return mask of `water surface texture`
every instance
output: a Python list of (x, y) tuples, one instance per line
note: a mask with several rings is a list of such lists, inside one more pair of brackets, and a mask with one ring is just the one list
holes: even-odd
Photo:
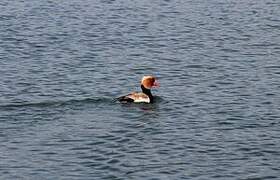
[[(54, 180), (117, 179), (159, 179), (226, 180), (279, 179), (280, 173), (280, 1), (274, 0), (259, 1), (251, 0), (214, 0), (210, 1), (192, 0), (58, 0), (54, 1), (42, 0), (1, 0), (0, 6), (0, 179)], [(162, 86), (152, 92), (156, 95), (156, 104), (121, 104), (114, 101), (115, 97), (140, 89), (139, 83), (142, 76), (150, 73), (157, 77)]]

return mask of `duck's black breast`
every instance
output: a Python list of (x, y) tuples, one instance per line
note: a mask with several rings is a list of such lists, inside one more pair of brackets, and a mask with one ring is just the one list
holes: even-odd
[(150, 100), (150, 103), (153, 103), (153, 99), (154, 99), (150, 89), (145, 88), (142, 84), (141, 86), (142, 92), (148, 96)]

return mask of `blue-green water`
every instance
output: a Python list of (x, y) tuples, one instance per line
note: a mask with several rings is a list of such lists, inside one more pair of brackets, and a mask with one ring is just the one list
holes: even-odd
[[(114, 0), (59, 0), (55, 1), (31, 0), (27, 1), (11, 0), (1, 0), (0, 8), (0, 179), (68, 179), (192, 179), (233, 179), (279, 179), (280, 173), (280, 2), (272, 0), (262, 1), (230, 1), (216, 0), (210, 1), (170, 0)], [(122, 104), (115, 102), (114, 98), (132, 91), (140, 90), (139, 83), (142, 75), (154, 74), (162, 85), (152, 93), (157, 96), (155, 104)]]

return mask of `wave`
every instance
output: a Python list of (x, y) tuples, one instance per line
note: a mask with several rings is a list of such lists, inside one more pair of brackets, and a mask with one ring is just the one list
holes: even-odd
[[(109, 98), (111, 97), (105, 97), (97, 98), (98, 97), (94, 98), (75, 99), (61, 100), (55, 100), (51, 101), (49, 100), (38, 102), (16, 102), (5, 104), (0, 104), (0, 109), (5, 109), (24, 108), (26, 107), (35, 108), (53, 107), (58, 108), (56, 107), (67, 106), (91, 104), (108, 104), (106, 105), (114, 104), (119, 103), (117, 104), (122, 104), (115, 97)], [(166, 103), (169, 101), (166, 101), (162, 98), (158, 96), (155, 96), (155, 103), (151, 104), (149, 104), (148, 106), (154, 106), (157, 104), (162, 103)], [(138, 105), (142, 106), (144, 104), (142, 103), (136, 104), (132, 103), (128, 103), (128, 105)], [(147, 106), (148, 105), (146, 104), (145, 106)]]
[(30, 107), (41, 107), (39, 108), (46, 107), (58, 107), (63, 106), (80, 104), (95, 103), (113, 103), (116, 101), (112, 98), (85, 98), (83, 99), (78, 99), (60, 100), (47, 101), (37, 102), (17, 102), (5, 104), (0, 105), (1, 110), (2, 109), (9, 108), (13, 108)]

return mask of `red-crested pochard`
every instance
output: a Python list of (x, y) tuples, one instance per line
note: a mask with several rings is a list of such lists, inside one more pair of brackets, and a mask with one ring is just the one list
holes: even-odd
[(155, 87), (159, 87), (159, 83), (157, 82), (155, 77), (151, 76), (144, 76), (141, 81), (141, 86), (142, 92), (134, 92), (124, 96), (117, 98), (117, 100), (121, 102), (125, 102), (146, 103), (153, 103), (154, 98), (153, 97), (151, 93), (151, 88)]

